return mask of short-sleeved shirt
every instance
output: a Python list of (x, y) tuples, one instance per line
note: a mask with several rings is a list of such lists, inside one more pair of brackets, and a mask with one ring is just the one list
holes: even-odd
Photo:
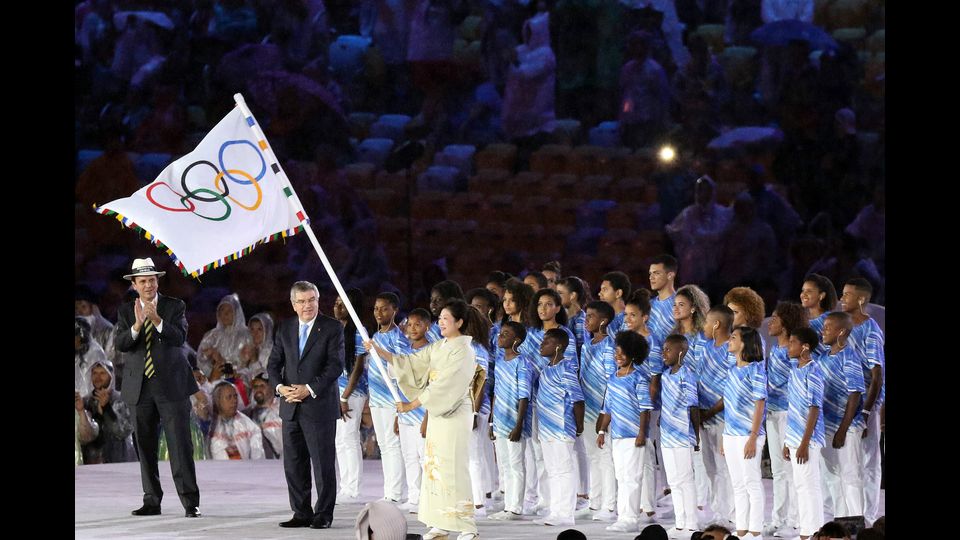
[(824, 381), (824, 419), (826, 432), (832, 434), (837, 431), (844, 415), (849, 394), (855, 392), (860, 392), (861, 396), (857, 409), (857, 413), (851, 423), (850, 428), (862, 428), (866, 425), (860, 412), (862, 405), (865, 386), (862, 367), (863, 362), (859, 353), (854, 347), (849, 344), (835, 355), (827, 354), (822, 355), (816, 359), (823, 373)]
[(813, 356), (816, 357), (823, 354), (826, 354), (830, 347), (825, 345), (822, 342), (822, 332), (825, 320), (829, 312), (825, 312), (814, 319), (809, 319), (808, 322), (810, 328), (816, 331), (820, 340), (816, 348), (813, 352)]
[[(645, 337), (649, 347), (649, 352), (647, 357), (639, 367), (640, 370), (645, 372), (651, 380), (655, 376), (661, 375), (666, 368), (662, 356), (662, 342), (652, 333)], [(661, 406), (661, 399), (659, 395), (652, 399), (653, 410), (660, 410)]]
[(787, 385), (792, 367), (787, 352), (787, 348), (778, 344), (773, 345), (767, 358), (766, 366), (768, 383), (768, 390), (767, 407), (769, 411), (786, 411), (788, 406), (787, 397)]
[[(487, 372), (487, 378), (490, 374), (490, 363), (491, 353), (483, 346), (476, 342), (471, 340), (471, 346), (475, 352), (475, 363)], [(491, 383), (487, 379), (484, 384), (484, 389), (482, 393), (482, 402), (479, 411), (479, 415), (488, 415), (490, 412), (490, 400), (487, 385)]]
[[(864, 381), (866, 389), (870, 386), (872, 379), (871, 368), (880, 365), (882, 375), (885, 370), (884, 335), (877, 322), (873, 318), (869, 318), (860, 324), (853, 327), (847, 342), (854, 346), (860, 354), (863, 365)], [(885, 376), (884, 376), (878, 396), (875, 403), (877, 409), (885, 401)]]
[[(370, 400), (369, 405), (373, 407), (387, 407), (395, 410), (395, 402), (390, 392), (388, 384), (399, 390), (394, 381), (387, 382), (383, 377), (377, 367), (373, 364), (374, 360), (369, 357), (366, 367)], [(378, 331), (371, 338), (378, 346), (394, 355), (408, 354), (412, 352), (409, 341), (396, 325), (389, 330), (385, 332)]]
[(575, 360), (563, 359), (555, 365), (547, 365), (540, 374), (538, 391), (536, 404), (538, 420), (538, 436), (541, 441), (574, 441), (576, 437), (576, 427), (573, 410), (574, 403), (585, 400), (578, 378)]
[(701, 331), (684, 336), (688, 339), (688, 351), (683, 360), (683, 364), (693, 370), (699, 376), (701, 367), (700, 364), (703, 356), (701, 350), (706, 340), (705, 336)]
[(650, 329), (660, 342), (663, 342), (670, 333), (675, 324), (675, 322), (672, 311), (676, 293), (661, 301), (657, 295), (651, 299), (651, 310), (648, 324)]
[[(645, 410), (652, 410), (653, 406), (650, 400), (649, 383), (649, 377), (642, 371), (636, 368), (629, 374), (620, 378), (616, 372), (608, 378), (606, 394), (602, 412), (610, 415), (611, 419), (607, 429), (612, 439), (635, 438), (639, 435), (640, 425), (640, 414)], [(649, 422), (647, 427), (649, 432)]]
[(805, 366), (801, 367), (795, 361), (791, 370), (787, 390), (788, 402), (787, 425), (785, 437), (785, 445), (795, 448), (799, 447), (806, 429), (808, 415), (811, 407), (819, 407), (818, 417), (809, 443), (825, 447), (825, 433), (823, 409), (824, 397), (824, 378), (818, 362), (812, 361)]
[(607, 329), (607, 334), (615, 337), (619, 331), (625, 330), (624, 326), (625, 322), (625, 311), (615, 314), (612, 321), (608, 324)]
[(491, 353), (490, 368), (487, 375), (487, 381), (488, 395), (493, 396), (495, 387), (496, 371), (495, 367), (498, 362), (503, 359), (505, 354), (504, 350), (498, 347), (497, 343), (501, 327), (501, 323), (493, 323), (490, 333), (490, 347)]
[[(731, 361), (726, 342), (718, 346), (713, 339), (706, 339), (700, 349), (701, 358), (699, 362), (698, 396), (701, 409), (711, 409), (723, 396), (729, 370), (735, 366), (735, 360)], [(726, 412), (723, 410), (703, 423), (707, 426), (718, 425), (725, 417)]]
[(585, 321), (585, 312), (582, 308), (577, 314), (569, 319), (566, 326), (572, 332), (575, 337), (576, 345), (576, 350), (579, 356), (582, 354), (582, 345), (590, 340), (590, 336), (588, 336), (584, 325)]
[(519, 401), (525, 398), (529, 400), (522, 431), (522, 437), (530, 437), (532, 428), (532, 405), (529, 401), (532, 393), (534, 371), (531, 361), (526, 355), (520, 354), (512, 360), (501, 359), (495, 366), (496, 377), (499, 382), (495, 388), (495, 396), (493, 412), (494, 434), (499, 437), (507, 437), (514, 428), (518, 420)]
[(670, 369), (666, 369), (661, 376), (661, 389), (662, 405), (660, 419), (660, 440), (663, 447), (668, 448), (688, 448), (696, 445), (696, 435), (690, 414), (689, 408), (698, 406), (698, 400), (697, 389), (698, 385), (696, 372), (686, 364), (682, 364), (675, 374)]
[(433, 322), (428, 329), (426, 336), (429, 343), (432, 343), (441, 339), (442, 339), (440, 328), (437, 322)]
[[(350, 396), (366, 397), (368, 392), (368, 385), (366, 369), (361, 374)], [(354, 331), (354, 344), (356, 356), (362, 356), (366, 354), (362, 338), (359, 331)], [(345, 368), (338, 379), (338, 387), (341, 397), (349, 381), (350, 374)]]
[(595, 344), (590, 340), (582, 345), (581, 352), (580, 380), (585, 398), (585, 422), (595, 423), (601, 411), (607, 383), (610, 376), (616, 372), (617, 366), (614, 358), (615, 348), (614, 339), (610, 336), (605, 336), (601, 341)]
[[(724, 435), (737, 436), (745, 436), (751, 434), (756, 402), (767, 398), (767, 376), (762, 362), (752, 362), (743, 367), (735, 366), (728, 371), (727, 381), (723, 393), (725, 420)], [(765, 420), (761, 417), (758, 435), (765, 435)]]
[[(543, 328), (528, 327), (526, 337), (520, 346), (520, 352), (526, 354), (531, 357), (540, 357), (540, 348), (546, 332)], [(559, 326), (568, 334), (568, 344), (564, 351), (563, 360), (574, 360), (574, 366), (578, 367), (578, 355), (576, 349), (575, 338), (571, 330), (564, 326)], [(549, 363), (549, 358), (545, 360)]]

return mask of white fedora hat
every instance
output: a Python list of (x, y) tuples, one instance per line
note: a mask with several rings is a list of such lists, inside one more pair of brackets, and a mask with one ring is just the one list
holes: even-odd
[(152, 275), (161, 276), (165, 275), (165, 271), (158, 271), (155, 266), (151, 258), (145, 258), (143, 259), (135, 259), (132, 264), (133, 273), (122, 276), (126, 279), (132, 281), (135, 276), (148, 276)]

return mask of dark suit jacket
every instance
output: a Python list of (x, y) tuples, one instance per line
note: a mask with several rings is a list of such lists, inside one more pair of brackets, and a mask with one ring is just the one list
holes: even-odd
[(295, 317), (282, 322), (274, 338), (274, 345), (268, 363), (270, 386), (275, 389), (277, 385), (309, 384), (317, 398), (308, 397), (301, 403), (287, 403), (285, 399), (280, 401), (280, 415), (283, 420), (292, 420), (298, 411), (300, 418), (319, 420), (334, 420), (340, 418), (339, 395), (337, 380), (344, 368), (344, 345), (342, 325), (332, 318), (318, 314), (305, 345), (302, 357), (299, 353), (299, 319)]
[[(151, 352), (159, 385), (158, 401), (173, 401), (185, 399), (199, 390), (183, 347), (187, 332), (187, 322), (185, 316), (185, 303), (180, 299), (159, 295), (157, 307), (157, 312), (162, 320), (162, 333), (154, 333)], [(117, 350), (123, 355), (124, 361), (121, 394), (123, 400), (130, 405), (136, 405), (139, 401), (145, 366), (145, 332), (142, 327), (136, 340), (132, 339), (130, 330), (135, 321), (134, 302), (122, 304), (118, 311), (118, 320), (115, 330), (115, 342)]]

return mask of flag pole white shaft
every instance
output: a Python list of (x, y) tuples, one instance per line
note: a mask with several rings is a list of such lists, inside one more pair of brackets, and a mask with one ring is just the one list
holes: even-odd
[[(304, 221), (303, 226), (327, 273), (358, 331), (365, 342), (370, 339), (333, 268), (318, 241), (309, 223)], [(284, 186), (290, 189), (293, 195), (287, 199), (294, 213), (303, 211), (305, 217), (306, 214), (285, 172), (268, 144), (264, 152), (272, 162), (277, 164), (279, 170), (277, 174)], [(388, 374), (383, 362), (375, 348), (369, 351), (374, 364), (385, 381), (389, 381), (387, 385), (395, 402), (402, 402), (394, 384), (390, 384), (391, 379)], [(245, 117), (254, 118), (241, 94), (237, 92), (234, 96), (237, 105)], [(266, 141), (265, 135), (262, 131), (257, 121), (250, 127), (258, 140)]]

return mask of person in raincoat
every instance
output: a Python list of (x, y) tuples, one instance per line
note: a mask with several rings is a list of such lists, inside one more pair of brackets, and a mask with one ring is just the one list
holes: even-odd
[(246, 327), (244, 313), (238, 297), (235, 293), (223, 297), (217, 305), (217, 322), (216, 327), (207, 332), (203, 337), (198, 348), (198, 365), (212, 382), (223, 378), (227, 363), (231, 364), (235, 370), (241, 366), (241, 349), (252, 342), (250, 330)]
[(75, 316), (84, 318), (91, 327), (92, 334), (97, 341), (103, 348), (108, 360), (115, 361), (116, 353), (113, 344), (113, 337), (114, 325), (102, 315), (100, 310), (91, 292), (85, 288), (80, 288), (77, 292), (75, 300)]
[(75, 467), (84, 464), (83, 458), (82, 445), (96, 439), (99, 434), (99, 426), (91, 417), (84, 407), (83, 400), (79, 392), (75, 392)]
[(104, 350), (93, 336), (91, 326), (83, 317), (75, 317), (75, 390), (83, 396), (90, 394), (94, 389), (90, 380), (90, 367), (96, 362), (101, 362), (107, 359)]
[(708, 176), (702, 176), (696, 181), (695, 194), (695, 202), (684, 209), (665, 229), (674, 244), (679, 262), (679, 269), (678, 283), (706, 283), (717, 268), (719, 242), (732, 221), (733, 213), (732, 209), (716, 203), (716, 183)]
[(84, 463), (109, 463), (137, 461), (131, 436), (134, 428), (131, 412), (128, 406), (121, 398), (120, 392), (116, 390), (113, 364), (108, 360), (93, 362), (90, 368), (90, 377), (93, 387), (93, 392), (84, 398), (84, 407), (91, 417), (100, 427), (97, 438), (82, 446)]
[(270, 388), (268, 376), (265, 371), (256, 375), (251, 382), (252, 392), (252, 404), (243, 412), (260, 427), (263, 437), (263, 446), (265, 457), (269, 459), (281, 459), (283, 450), (282, 420), (279, 414), (279, 402), (276, 398), (274, 391)]
[(252, 383), (253, 378), (258, 374), (266, 370), (268, 360), (273, 347), (273, 338), (274, 322), (272, 316), (266, 312), (260, 312), (251, 317), (247, 326), (251, 336), (251, 342), (241, 347), (240, 354), (240, 364), (237, 371), (243, 378), (245, 382)]
[(555, 97), (556, 59), (550, 44), (550, 15), (543, 0), (538, 3), (538, 12), (523, 24), (523, 43), (515, 48), (516, 58), (508, 71), (502, 111), (502, 129), (508, 139), (512, 140), (528, 138), (550, 130), (555, 119)]
[(261, 429), (255, 422), (239, 411), (238, 405), (240, 401), (239, 394), (236, 387), (227, 381), (222, 381), (214, 387), (212, 399), (214, 414), (210, 431), (210, 453), (213, 460), (265, 459)]

